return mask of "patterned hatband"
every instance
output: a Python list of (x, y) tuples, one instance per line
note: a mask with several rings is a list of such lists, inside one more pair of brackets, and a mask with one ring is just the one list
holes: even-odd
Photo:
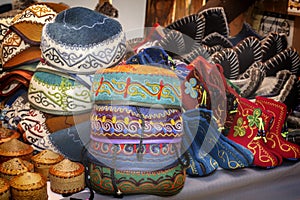
[(112, 170), (111, 168), (103, 166), (98, 163), (96, 163), (91, 160), (89, 167), (89, 172), (91, 185), (93, 189), (97, 192), (104, 194), (114, 194), (116, 193), (114, 185), (116, 185), (118, 190), (124, 194), (148, 194), (164, 196), (174, 195), (180, 192), (184, 185), (186, 176), (185, 170), (181, 165), (177, 165), (166, 168), (160, 170), (150, 171), (145, 172), (141, 171), (125, 170), (127, 171), (116, 170)]
[(183, 133), (182, 126), (181, 110), (177, 109), (168, 109), (154, 108), (130, 106), (106, 105), (94, 105), (91, 115), (91, 136), (100, 141), (106, 141), (106, 139), (117, 142), (119, 139), (122, 143), (123, 140), (131, 140), (131, 144), (140, 139), (142, 134), (146, 144), (148, 139), (150, 141), (165, 140), (169, 142), (177, 138), (181, 138)]
[(99, 70), (94, 76), (94, 80), (92, 88), (92, 100), (99, 103), (106, 103), (110, 104), (112, 103), (116, 104), (122, 102), (121, 105), (136, 105), (152, 107), (168, 107), (177, 108), (181, 107), (181, 94), (180, 81), (175, 72), (171, 70), (153, 66), (139, 65), (121, 65), (113, 67)]
[(4, 37), (2, 42), (1, 45), (1, 51), (2, 55), (1, 57), (3, 70), (12, 69), (10, 68), (15, 67), (25, 63), (30, 63), (35, 62), (39, 60), (41, 56), (41, 52), (39, 46), (33, 46), (27, 43), (18, 35), (14, 32), (10, 30), (9, 30)]
[[(157, 170), (170, 165), (178, 160), (178, 155), (176, 151), (181, 148), (180, 142), (174, 143), (165, 143), (145, 144), (117, 144), (98, 142), (92, 140), (89, 146), (89, 152), (93, 157), (106, 166), (113, 166), (120, 170), (136, 170), (140, 171)], [(138, 149), (142, 149), (141, 153)], [(123, 140), (124, 143), (127, 141)]]
[(61, 76), (53, 73), (48, 72), (36, 71), (31, 80), (28, 91), (28, 99), (31, 105), (36, 108), (46, 113), (57, 115), (69, 115), (82, 113), (90, 111), (92, 107), (92, 104), (90, 98), (90, 92), (89, 88), (70, 77), (65, 76)]

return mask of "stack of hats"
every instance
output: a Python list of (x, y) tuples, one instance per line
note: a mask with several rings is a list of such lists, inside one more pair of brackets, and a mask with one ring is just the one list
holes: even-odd
[[(27, 98), (29, 85), (41, 57), (40, 42), (41, 44), (41, 34), (43, 26), (50, 21), (60, 12), (69, 7), (63, 4), (49, 3), (45, 3), (35, 3), (27, 7), (12, 18), (5, 33), (1, 42), (1, 54), (2, 68), (0, 90), (1, 88), (1, 96), (3, 97), (2, 104), (3, 108), (1, 113), (4, 126), (10, 129), (18, 130), (22, 133), (24, 132), (23, 127), (27, 129), (32, 127), (24, 124), (19, 122), (25, 118), (23, 117), (28, 116), (31, 108)], [(39, 119), (36, 117), (35, 121)], [(27, 137), (23, 135), (25, 139)]]
[[(74, 149), (70, 146), (70, 142), (78, 143), (75, 136), (69, 136), (68, 132), (63, 134), (56, 132), (70, 128), (78, 124), (83, 123), (89, 120), (92, 104), (90, 90), (92, 86), (94, 74), (97, 70), (113, 66), (118, 64), (124, 56), (126, 47), (125, 42), (125, 35), (119, 22), (96, 11), (81, 7), (73, 7), (59, 13), (54, 20), (43, 27), (41, 48), (42, 52), (42, 59), (37, 68), (31, 80), (28, 95), (28, 99), (31, 106), (46, 113), (46, 116), (51, 115), (53, 116), (46, 119), (45, 124), (51, 129), (51, 133), (58, 133), (53, 136), (47, 135), (33, 144), (36, 149), (50, 149), (72, 159), (71, 153)], [(61, 139), (61, 137), (68, 137), (68, 140)], [(81, 136), (77, 135), (78, 139)]]
[[(194, 109), (205, 108), (212, 111), (212, 115), (215, 120), (220, 131), (231, 139), (226, 138), (226, 142), (231, 144), (235, 143), (248, 149), (254, 154), (253, 165), (268, 168), (280, 165), (283, 159), (298, 159), (298, 146), (285, 141), (281, 134), (287, 132), (285, 122), (291, 112), (297, 115), (299, 107), (299, 81), (300, 61), (298, 52), (293, 47), (289, 47), (285, 36), (277, 33), (271, 33), (263, 39), (254, 35), (244, 38), (234, 46), (231, 42), (230, 32), (228, 24), (252, 5), (254, 1), (239, 2), (235, 1), (210, 1), (195, 15), (187, 16), (172, 23), (164, 29), (155, 27), (148, 37), (139, 44), (135, 44), (136, 55), (129, 59), (130, 63), (137, 62), (141, 64), (142, 52), (156, 46), (164, 48), (171, 57), (168, 61), (172, 60), (174, 69), (182, 80), (183, 106), (187, 113)], [(256, 113), (254, 118), (262, 121), (261, 125), (257, 122), (257, 128), (252, 130), (259, 132), (258, 135), (253, 136), (251, 140), (242, 142), (238, 139), (234, 140), (237, 136), (239, 131), (241, 136), (249, 136), (249, 132), (240, 127), (246, 127), (247, 123), (241, 110), (242, 106), (238, 103), (247, 101), (246, 105), (252, 105), (245, 115), (250, 117)], [(269, 104), (275, 105), (287, 111), (284, 115), (274, 114), (271, 121), (262, 114), (257, 114), (256, 107), (263, 113), (278, 113), (267, 106)], [(266, 149), (268, 159), (275, 161), (263, 163), (256, 157), (261, 155), (255, 154), (254, 148)], [(269, 103), (260, 104), (256, 97), (267, 98)], [(280, 143), (290, 147), (289, 153), (284, 153)], [(276, 121), (283, 130), (275, 130), (272, 121)], [(213, 66), (208, 67), (202, 62), (198, 61), (204, 58)], [(208, 172), (212, 172), (215, 167), (206, 165)], [(178, 60), (186, 62), (177, 69)], [(194, 159), (195, 163), (202, 161), (202, 167), (205, 162), (198, 158)], [(145, 55), (152, 58), (152, 54), (147, 51)], [(236, 7), (236, 4), (240, 6), (232, 12), (228, 11)], [(224, 98), (224, 102), (214, 102)], [(197, 153), (205, 156), (202, 151)], [(246, 166), (252, 165), (249, 161)], [(262, 138), (262, 142), (256, 138)], [(269, 145), (273, 139), (273, 145)], [(207, 68), (207, 73), (203, 70)], [(250, 104), (255, 101), (255, 105)], [(270, 133), (266, 134), (270, 128)], [(202, 159), (210, 160), (206, 157)], [(202, 63), (198, 68), (199, 63)]]
[[(230, 104), (227, 117), (225, 122), (231, 124), (224, 127), (227, 129), (223, 133), (231, 140), (242, 145), (251, 150), (254, 155), (253, 165), (266, 168), (272, 168), (281, 164), (283, 159), (299, 159), (299, 153), (300, 147), (296, 144), (286, 141), (282, 135), (287, 134), (288, 130), (286, 126), (288, 117), (298, 109), (300, 97), (299, 92), (300, 59), (299, 54), (295, 48), (289, 46), (285, 35), (271, 32), (263, 40), (259, 37), (251, 36), (246, 37), (231, 47), (227, 47), (219, 49), (210, 55), (210, 62), (215, 65), (219, 66), (227, 83), (236, 91), (232, 92), (227, 92), (227, 97), (231, 96), (234, 100)], [(247, 9), (254, 1), (239, 2), (231, 1), (209, 1), (206, 6), (202, 8), (201, 12), (205, 12), (213, 7), (221, 6), (225, 11), (228, 22), (230, 22)], [(240, 6), (236, 11), (228, 12), (234, 6), (229, 6), (232, 2)]]
[(180, 81), (175, 72), (166, 67), (150, 65), (128, 64), (126, 65), (120, 65), (97, 71), (94, 77), (94, 83), (92, 89), (92, 97), (95, 102), (92, 110), (91, 119), (91, 141), (89, 147), (89, 172), (91, 185), (93, 189), (103, 194), (121, 195), (126, 194), (138, 194), (173, 195), (179, 192), (183, 187), (185, 180), (185, 167), (180, 159), (181, 139), (183, 135), (181, 111), (181, 94)]

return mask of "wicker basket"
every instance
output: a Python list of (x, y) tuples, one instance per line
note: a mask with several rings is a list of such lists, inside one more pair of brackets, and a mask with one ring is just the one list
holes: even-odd
[(67, 159), (64, 159), (64, 160), (57, 164), (50, 167), (49, 171), (50, 187), (53, 192), (63, 194), (70, 194), (78, 192), (84, 189), (85, 187), (85, 182), (84, 167), (81, 163), (73, 162)]
[(29, 161), (32, 156), (33, 151), (33, 147), (19, 140), (14, 138), (4, 143), (0, 144), (0, 163), (2, 163), (16, 157), (20, 158), (24, 160), (28, 160)]
[(44, 150), (39, 153), (31, 157), (31, 159), (34, 164), (34, 165), (35, 172), (37, 172), (41, 174), (48, 180), (49, 180), (49, 168), (54, 165), (58, 163), (64, 159), (65, 158), (61, 155), (50, 150)]
[(11, 189), (11, 195), (13, 200), (46, 200), (48, 199), (47, 188), (47, 182), (46, 180), (41, 174), (33, 172), (26, 172), (22, 174), (15, 177), (10, 181)]
[(34, 170), (34, 165), (31, 163), (27, 161), (23, 160), (19, 158), (13, 158), (9, 160), (0, 164), (0, 176), (5, 179), (10, 180), (14, 177), (26, 172), (33, 172)]
[(17, 131), (8, 129), (3, 127), (0, 127), (0, 143), (3, 143), (8, 141), (14, 138), (19, 138), (20, 136), (20, 135)]
[(6, 179), (0, 178), (0, 200), (9, 200), (10, 198), (10, 187), (9, 183)]

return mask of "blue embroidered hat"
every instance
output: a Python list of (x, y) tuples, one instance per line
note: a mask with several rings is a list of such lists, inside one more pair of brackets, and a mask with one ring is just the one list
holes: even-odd
[(126, 39), (120, 23), (116, 20), (84, 7), (73, 7), (59, 13), (51, 23), (47, 23), (43, 28), (41, 42), (42, 57), (48, 64), (63, 70), (67, 72), (84, 74), (97, 72), (97, 69), (110, 67), (116, 65), (122, 59), (125, 54), (126, 48)]

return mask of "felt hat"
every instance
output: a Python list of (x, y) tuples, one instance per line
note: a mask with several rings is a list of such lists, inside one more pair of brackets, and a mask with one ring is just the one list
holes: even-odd
[(22, 11), (20, 10), (13, 10), (3, 13), (0, 14), (0, 41), (2, 41), (6, 33), (9, 29), (9, 27), (12, 21), (15, 16), (16, 15)]
[(179, 108), (181, 107), (181, 96), (180, 81), (175, 72), (169, 69), (154, 66), (133, 64), (131, 65), (120, 65), (102, 70), (98, 70), (94, 77), (91, 93), (92, 102), (101, 103), (106, 103), (121, 102), (125, 105), (130, 105), (156, 107), (161, 107), (162, 105), (166, 107)]
[(246, 11), (253, 3), (254, 5), (255, 0), (214, 0), (209, 0), (199, 11), (199, 12), (206, 9), (214, 7), (223, 7), (224, 10), (227, 18), (228, 23), (229, 23), (238, 16), (242, 13)]
[(2, 41), (1, 46), (1, 50), (0, 55), (1, 53), (2, 64), (3, 70), (8, 70), (18, 66), (22, 64), (26, 64), (35, 62), (39, 60), (41, 55), (41, 51), (39, 46), (34, 46), (26, 42), (15, 32), (11, 30), (8, 30), (5, 35)]
[(215, 7), (211, 8), (208, 8), (199, 12), (199, 14), (198, 12), (199, 18), (203, 18), (205, 22), (204, 25), (204, 37), (212, 33), (216, 32), (225, 37), (228, 37), (229, 33), (229, 29), (227, 21), (225, 12), (223, 8), (221, 7)]
[(66, 72), (86, 74), (89, 73), (93, 73), (99, 69), (113, 66), (118, 64), (125, 54), (126, 50), (126, 39), (120, 23), (116, 20), (100, 13), (83, 7), (73, 7), (59, 13), (51, 23), (48, 23), (43, 27), (41, 44), (42, 56), (48, 64), (65, 71)]
[(282, 51), (266, 61), (265, 62), (267, 76), (275, 76), (278, 71), (286, 69), (290, 71), (297, 76), (299, 76), (300, 72), (300, 56), (296, 49), (294, 47), (290, 47)]
[(91, 85), (91, 83), (82, 84), (71, 76), (66, 76), (52, 72), (36, 71), (31, 79), (28, 91), (28, 99), (31, 105), (32, 106), (46, 113), (57, 115), (67, 115), (84, 113), (90, 111), (91, 107), (90, 93), (88, 85)]
[(61, 3), (37, 3), (30, 6), (25, 9), (19, 14), (15, 16), (11, 23), (10, 29), (14, 31), (24, 40), (29, 43), (33, 45), (39, 45), (41, 40), (41, 35), (44, 24), (49, 22), (60, 12), (70, 7), (66, 5)]
[(263, 56), (262, 60), (263, 62), (271, 58), (282, 51), (284, 51), (288, 46), (287, 36), (284, 34), (279, 33), (275, 32), (270, 32), (262, 41), (262, 52)]
[(170, 30), (176, 30), (182, 33), (186, 49), (185, 53), (187, 53), (196, 48), (198, 48), (201, 43), (202, 38), (203, 39), (205, 31), (205, 20), (204, 16), (196, 14), (192, 14), (184, 17), (175, 21), (168, 25), (164, 31), (166, 32)]

